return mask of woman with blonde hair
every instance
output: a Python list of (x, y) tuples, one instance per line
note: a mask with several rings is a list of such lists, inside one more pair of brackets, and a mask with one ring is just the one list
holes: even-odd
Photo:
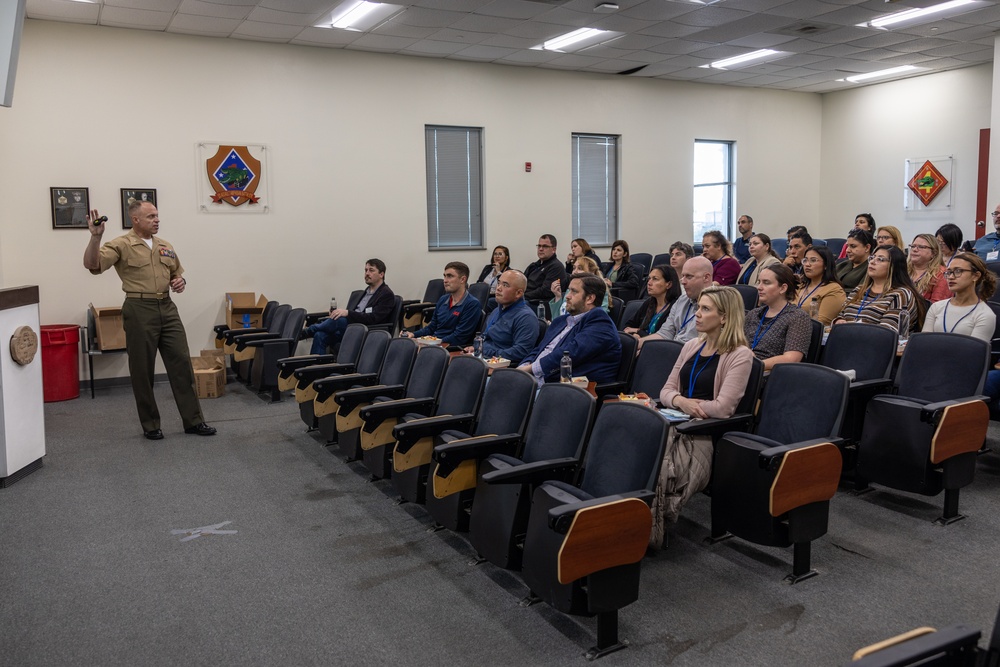
[(877, 245), (894, 245), (905, 252), (906, 250), (900, 230), (894, 226), (882, 226), (877, 229), (874, 237)]
[(943, 275), (945, 268), (940, 249), (935, 236), (928, 234), (921, 234), (914, 237), (907, 260), (908, 273), (917, 291), (924, 299), (933, 303), (951, 297), (951, 291), (948, 287), (947, 280)]
[(565, 265), (566, 273), (570, 275), (574, 272), (574, 265), (576, 260), (582, 257), (586, 257), (590, 258), (600, 266), (600, 259), (589, 243), (584, 238), (576, 238), (571, 243), (571, 251), (568, 256)]
[[(744, 303), (738, 291), (732, 287), (709, 286), (702, 291), (697, 303), (696, 326), (699, 335), (685, 344), (660, 394), (661, 405), (695, 418), (722, 418), (732, 416), (745, 391), (754, 358), (744, 333)], [(676, 523), (681, 508), (691, 496), (705, 488), (710, 478), (713, 450), (711, 437), (683, 435), (671, 429), (652, 507), (654, 524), (650, 544), (656, 550), (663, 546), (667, 525)]]

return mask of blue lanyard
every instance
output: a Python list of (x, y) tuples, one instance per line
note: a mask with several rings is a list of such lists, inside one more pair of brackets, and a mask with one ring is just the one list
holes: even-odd
[(809, 299), (812, 294), (822, 286), (822, 282), (818, 285), (801, 299), (799, 301), (797, 305), (801, 308), (804, 302)]
[(755, 260), (750, 266), (749, 265), (743, 274), (743, 276), (740, 281), (741, 284), (749, 285), (750, 278), (757, 265), (757, 261)]
[(857, 310), (856, 319), (860, 319), (860, 315), (863, 309), (868, 302), (870, 293), (870, 287), (865, 293), (860, 305)]
[(685, 313), (682, 322), (681, 330), (687, 327), (691, 320), (695, 317), (696, 313), (689, 316), (688, 315), (693, 304), (690, 300), (689, 303), (685, 310)]
[(757, 329), (752, 342), (751, 349), (755, 350), (760, 341), (780, 317), (788, 306), (787, 302), (782, 310), (776, 315), (762, 332), (761, 329), (763, 325), (765, 317), (764, 317), (769, 307), (764, 307)]
[(951, 300), (949, 299), (944, 307), (943, 320), (943, 325), (945, 333), (953, 333), (960, 323), (963, 320), (974, 312), (978, 307), (981, 302), (982, 301), (977, 299), (976, 305), (968, 312), (960, 318), (950, 330), (947, 328), (947, 310)]
[(701, 373), (709, 366), (711, 362), (718, 353), (717, 351), (710, 356), (708, 358), (704, 366), (698, 369), (698, 362), (701, 357), (701, 353), (707, 343), (703, 343), (699, 348), (692, 363), (691, 373), (689, 377), (687, 398), (692, 398), (694, 391), (696, 382)]

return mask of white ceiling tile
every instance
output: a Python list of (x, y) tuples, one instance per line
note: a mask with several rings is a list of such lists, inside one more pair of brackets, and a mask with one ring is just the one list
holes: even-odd
[(713, 5), (700, 8), (693, 12), (687, 13), (677, 17), (672, 20), (682, 25), (695, 26), (705, 28), (716, 27), (734, 21), (751, 16), (751, 13), (734, 9), (729, 9)]
[(938, 47), (925, 51), (926, 55), (938, 57), (943, 56), (957, 56), (983, 50), (983, 47), (979, 45), (963, 43), (955, 43), (957, 44), (946, 45)]
[(419, 40), (411, 38), (405, 38), (386, 35), (374, 34), (365, 34), (360, 37), (351, 43), (350, 48), (358, 48), (362, 49), (394, 52), (408, 47)]
[(696, 38), (704, 41), (727, 42), (732, 40), (782, 28), (793, 24), (794, 20), (788, 18), (758, 14), (725, 23), (719, 26), (703, 30), (695, 34)]
[(822, 15), (840, 9), (841, 6), (817, 0), (795, 0), (795, 1), (770, 8), (765, 12), (772, 15), (800, 19), (810, 19), (818, 21), (822, 21)]
[(864, 48), (843, 44), (836, 44), (827, 46), (808, 52), (811, 54), (826, 57), (847, 57), (855, 55), (864, 51)]
[(181, 3), (181, 0), (104, 0), (103, 5), (108, 6), (168, 12), (175, 12)]
[(568, 27), (553, 24), (530, 21), (527, 21), (503, 32), (506, 34), (531, 39), (538, 39), (538, 43), (559, 35), (568, 32)]
[(474, 45), (457, 52), (453, 55), (456, 57), (469, 60), (493, 61), (517, 53), (516, 49), (478, 45)]
[(515, 19), (511, 19), (480, 15), (476, 14), (468, 14), (448, 26), (460, 30), (465, 30), (477, 32), (503, 32), (503, 31), (521, 24), (523, 21)]
[(904, 34), (926, 37), (932, 37), (969, 28), (968, 24), (945, 20), (940, 20), (931, 23), (927, 23), (919, 25), (902, 26), (892, 31)]
[(677, 39), (653, 47), (647, 50), (657, 53), (672, 55), (683, 55), (691, 53), (707, 48), (708, 44), (697, 42), (693, 42)]
[(991, 62), (993, 58), (993, 48), (987, 48), (982, 50), (964, 54), (956, 55), (955, 58), (969, 64)]
[(425, 39), (415, 42), (400, 50), (400, 52), (409, 54), (432, 55), (449, 55), (468, 47), (466, 45), (450, 42), (443, 42)]
[(105, 6), (101, 13), (101, 24), (116, 27), (124, 27), (148, 30), (165, 30), (173, 15), (171, 12), (161, 12), (149, 10), (133, 9)]
[(98, 22), (101, 6), (96, 4), (77, 3), (64, 0), (30, 0), (26, 5), (26, 18), (52, 20), (65, 22), (94, 24)]
[(840, 8), (834, 11), (822, 14), (820, 19), (823, 23), (847, 26), (856, 25), (866, 23), (886, 14), (887, 13), (883, 8), (882, 12), (869, 10), (862, 7), (855, 6)]
[[(413, 2), (399, 3), (410, 6), (436, 10), (443, 10), (461, 12), (470, 12), (487, 5), (492, 0), (417, 0)], [(274, 0), (280, 2), (281, 0)]]
[(705, 59), (708, 61), (714, 61), (744, 55), (750, 52), (749, 49), (737, 48), (727, 45), (706, 45), (706, 47), (690, 53), (691, 54)]
[(183, 0), (178, 12), (196, 16), (204, 16), (235, 19), (244, 19), (252, 11), (252, 7), (236, 5), (228, 5), (211, 2), (207, 2), (200, 0)]
[(456, 30), (452, 28), (446, 28), (435, 31), (426, 38), (437, 41), (453, 42), (463, 44), (467, 46), (479, 43), (489, 37), (489, 33), (477, 33), (468, 31)]
[(292, 26), (269, 23), (264, 23), (245, 20), (234, 32), (234, 36), (246, 38), (253, 38), (258, 37), (272, 41), (285, 39), (284, 40), (292, 39), (304, 30), (299, 26)]
[(530, 49), (539, 44), (538, 40), (502, 34), (490, 35), (487, 39), (483, 40), (480, 44), (486, 46), (493, 46), (518, 49)]
[(670, 39), (684, 37), (699, 32), (702, 28), (695, 26), (687, 26), (669, 21), (664, 21), (639, 31), (639, 34)]
[(932, 49), (950, 45), (957, 43), (950, 40), (930, 38), (920, 38), (914, 37), (911, 41), (898, 43), (891, 46), (891, 50), (905, 53), (926, 51)]
[(893, 66), (906, 65), (916, 65), (934, 59), (932, 56), (928, 56), (921, 53), (904, 53), (888, 57), (882, 60), (884, 64)]
[(913, 41), (914, 37), (897, 33), (885, 32), (879, 32), (862, 38), (847, 41), (850, 45), (865, 48), (880, 48), (891, 47), (895, 45)]
[[(548, 11), (551, 7), (540, 2), (528, 2), (524, 0), (496, 0), (474, 10), (478, 14), (505, 18), (526, 20), (533, 18)], [(464, 4), (465, 0), (455, 0)]]
[(781, 45), (795, 40), (795, 37), (765, 33), (760, 33), (738, 39), (726, 41), (733, 46), (745, 47), (753, 49), (774, 48), (781, 51)]
[(699, 8), (697, 4), (673, 3), (660, 0), (649, 0), (628, 9), (623, 9), (619, 13), (624, 16), (641, 20), (654, 21), (666, 21), (681, 15), (695, 11)]
[(831, 58), (827, 64), (827, 69), (835, 71), (852, 73), (864, 73), (884, 68), (884, 63), (869, 63), (859, 60), (847, 58)]
[(545, 64), (546, 67), (553, 67), (567, 69), (575, 69), (583, 67), (589, 67), (601, 62), (604, 59), (572, 54), (565, 54)]
[(826, 62), (829, 58), (828, 56), (822, 56), (811, 54), (793, 54), (771, 62), (786, 67), (795, 67), (812, 65), (818, 63)]
[(377, 27), (374, 34), (384, 34), (399, 37), (409, 37), (417, 39), (422, 39), (426, 38), (435, 32), (437, 32), (437, 28), (410, 26), (393, 21), (387, 21)]
[(760, 87), (775, 83), (790, 80), (786, 77), (783, 77), (779, 75), (757, 75), (746, 79), (742, 82), (745, 84)]
[(731, 71), (721, 70), (713, 70), (711, 74), (703, 78), (705, 83), (725, 84), (730, 82), (744, 80), (750, 78), (755, 75), (745, 73), (738, 70)]
[(443, 28), (449, 26), (456, 21), (462, 18), (464, 14), (458, 12), (417, 8), (410, 8), (398, 14), (395, 20), (406, 25), (422, 27), (432, 27)]
[(539, 50), (526, 50), (520, 51), (498, 61), (511, 64), (539, 64), (553, 60), (561, 55), (555, 52)]
[(836, 30), (811, 35), (810, 39), (814, 41), (828, 44), (843, 43), (872, 36), (871, 35), (870, 29), (854, 27), (843, 27)]
[(711, 75), (713, 71), (706, 69), (697, 67), (680, 70), (661, 77), (673, 80), (684, 80), (695, 81)]
[(740, 0), (739, 5), (739, 9), (747, 11), (758, 12), (765, 12), (772, 8), (783, 5), (788, 4), (788, 0)]
[(972, 26), (957, 30), (947, 32), (945, 36), (947, 39), (959, 41), (972, 41), (987, 38), (991, 44), (1000, 30), (1000, 26), (994, 24), (979, 26)]
[(995, 5), (987, 6), (975, 10), (959, 14), (950, 14), (947, 20), (972, 25), (980, 25), (1000, 21), (1000, 5)]
[(616, 38), (609, 43), (609, 45), (619, 48), (637, 50), (646, 49), (663, 43), (666, 40), (663, 38), (638, 34), (627, 34)]
[(636, 51), (629, 57), (633, 60), (640, 61), (646, 63), (658, 63), (670, 58), (672, 56), (665, 54), (661, 54), (650, 51)]
[(600, 16), (599, 14), (572, 11), (564, 8), (556, 8), (537, 16), (534, 20), (545, 23), (549, 23), (561, 26), (570, 26), (575, 28), (588, 26)]
[(339, 4), (339, 0), (258, 0), (258, 7), (288, 12), (310, 14), (322, 14), (329, 13), (333, 8)]
[(781, 50), (796, 53), (808, 53), (816, 51), (823, 48), (828, 45), (805, 39), (797, 39), (792, 41), (783, 43), (781, 46)]
[(615, 31), (624, 33), (631, 32), (635, 32), (655, 25), (658, 21), (649, 21), (639, 20), (619, 15), (612, 15), (608, 16), (599, 14), (595, 14), (595, 20), (587, 25), (591, 27), (602, 30)]
[(949, 69), (968, 66), (969, 65), (968, 61), (961, 60), (957, 58), (946, 58), (934, 58), (921, 64), (922, 67), (929, 67), (938, 70)]
[(298, 34), (295, 38), (290, 41), (294, 44), (302, 44), (335, 47), (341, 47), (346, 46), (361, 36), (364, 33), (343, 30), (311, 27), (308, 27)]
[(220, 35), (227, 35), (231, 33), (238, 27), (241, 20), (183, 14), (178, 13), (174, 16), (168, 27), (168, 32), (201, 33)]
[(270, 23), (293, 26), (305, 27), (315, 25), (327, 12), (307, 14), (300, 14), (257, 7), (248, 15), (247, 20), (265, 23)]

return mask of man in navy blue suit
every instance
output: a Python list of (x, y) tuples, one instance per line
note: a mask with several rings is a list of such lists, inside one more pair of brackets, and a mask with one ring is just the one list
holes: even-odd
[(525, 357), (519, 369), (533, 374), (539, 383), (560, 381), (560, 360), (566, 351), (572, 360), (574, 376), (586, 376), (590, 381), (599, 382), (613, 381), (616, 377), (621, 355), (621, 345), (617, 329), (608, 314), (600, 307), (606, 291), (605, 282), (596, 276), (578, 273), (571, 276), (565, 299), (567, 314), (555, 319), (549, 327), (541, 343)]

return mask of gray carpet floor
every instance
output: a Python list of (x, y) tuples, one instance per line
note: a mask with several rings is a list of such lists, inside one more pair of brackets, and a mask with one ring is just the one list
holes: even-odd
[[(214, 438), (184, 435), (166, 384), (156, 386), (167, 438), (156, 443), (143, 439), (128, 388), (102, 389), (97, 396), (46, 405), (47, 454), (43, 468), (0, 492), (0, 665), (300, 665), (341, 664), (574, 665), (596, 638), (595, 620), (564, 616), (542, 604), (523, 609), (516, 603), (527, 592), (517, 576), (489, 565), (469, 566), (472, 551), (461, 535), (427, 532), (430, 521), (420, 506), (394, 504), (388, 481), (370, 483), (361, 464), (344, 464), (337, 448), (327, 449), (301, 423), (294, 400), (270, 405), (232, 382), (225, 397), (202, 402), (208, 421), (220, 430)], [(1000, 599), (997, 534), (1000, 521), (1000, 455), (988, 454), (979, 458), (976, 482), (962, 493), (962, 510), (970, 518), (946, 528), (935, 525), (942, 501), (882, 490), (857, 498), (841, 491), (833, 501), (830, 532), (813, 545), (813, 563), (822, 575), (793, 587), (781, 582), (791, 568), (791, 551), (758, 547), (735, 539), (712, 547), (701, 544), (709, 532), (709, 498), (698, 495), (686, 508), (668, 549), (643, 564), (640, 600), (621, 612), (621, 633), (632, 646), (599, 662), (605, 665), (835, 665), (847, 663), (855, 649), (917, 626), (962, 623), (990, 632)], [(225, 523), (236, 534), (206, 535), (184, 541), (175, 531)], [(993, 425), (989, 444), (998, 447), (1000, 432)]]

